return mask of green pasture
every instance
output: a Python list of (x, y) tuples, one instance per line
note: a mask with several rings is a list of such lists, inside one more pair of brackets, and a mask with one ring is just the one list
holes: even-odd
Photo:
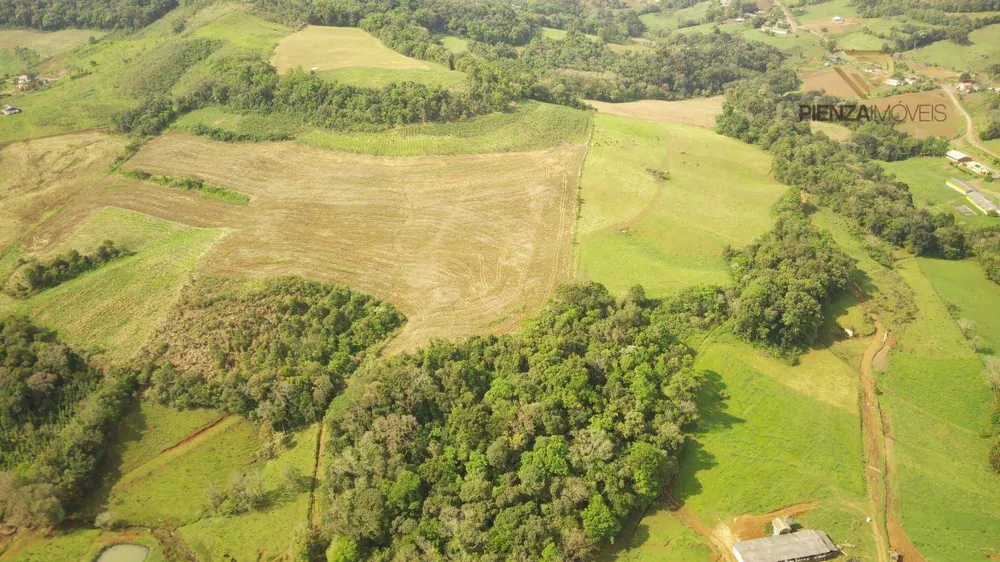
[(713, 552), (706, 544), (705, 539), (687, 527), (672, 514), (669, 507), (661, 502), (657, 502), (627, 537), (620, 537), (617, 541), (628, 541), (616, 545), (617, 551), (602, 557), (601, 560), (616, 560), (620, 562), (708, 562), (713, 560)]
[(866, 505), (858, 405), (858, 373), (828, 349), (812, 350), (794, 367), (736, 340), (724, 334), (700, 352), (695, 366), (706, 375), (706, 385), (701, 396), (702, 419), (694, 437), (686, 446), (680, 462), (680, 472), (671, 493), (701, 517), (707, 527), (743, 514), (760, 514), (798, 503), (815, 501), (819, 505), (798, 519), (804, 526), (826, 530), (837, 543), (848, 542), (856, 546), (852, 554), (870, 556), (874, 547), (872, 530), (862, 523), (867, 515), (860, 506)]
[(38, 533), (26, 533), (19, 535), (5, 553), (0, 554), (0, 562), (41, 562), (64, 561), (92, 562), (106, 549), (116, 544), (132, 544), (146, 546), (149, 550), (143, 562), (164, 562), (171, 559), (165, 555), (163, 547), (156, 538), (142, 530), (132, 530), (120, 533), (90, 529), (53, 530), (49, 536)]
[(713, 2), (708, 0), (680, 9), (672, 9), (640, 15), (640, 19), (650, 30), (674, 30), (679, 28), (683, 23), (698, 22), (702, 22)]
[(814, 3), (794, 8), (793, 11), (799, 24), (805, 25), (812, 24), (829, 24), (829, 29), (833, 30), (838, 26), (833, 24), (832, 17), (837, 16), (857, 21), (861, 19), (854, 6), (852, 0), (833, 0), (825, 2)]
[(980, 72), (984, 71), (991, 65), (1000, 60), (1000, 24), (995, 24), (970, 32), (969, 37), (970, 45), (959, 45), (951, 41), (939, 41), (906, 53), (907, 58), (932, 66), (939, 66), (959, 72), (973, 71)]
[(173, 303), (177, 293), (199, 258), (214, 242), (222, 231), (189, 227), (110, 207), (100, 212), (59, 250), (87, 248), (104, 239), (123, 240), (126, 246), (130, 243), (135, 254), (112, 262), (72, 280), (23, 300), (0, 296), (0, 312), (27, 314), (40, 324), (56, 330), (65, 341), (80, 348), (105, 350), (111, 359), (127, 359), (139, 351)]
[(439, 64), (424, 61), (424, 64), (430, 68), (394, 69), (359, 67), (348, 67), (336, 69), (318, 71), (317, 75), (326, 80), (357, 86), (381, 88), (393, 83), (406, 82), (414, 82), (434, 87), (453, 88), (464, 86), (467, 76), (461, 72), (449, 69)]
[[(1000, 224), (996, 218), (985, 216), (968, 201), (964, 195), (944, 184), (951, 177), (977, 186), (979, 181), (952, 165), (943, 157), (918, 157), (901, 161), (880, 163), (887, 171), (896, 175), (897, 179), (908, 185), (915, 204), (927, 208), (933, 212), (946, 211), (954, 215), (957, 222), (974, 226), (990, 226)], [(976, 216), (967, 216), (959, 212), (955, 206), (965, 205), (976, 212)], [(983, 186), (989, 188), (988, 184)]]
[[(267, 504), (263, 510), (234, 516), (204, 517), (179, 529), (178, 534), (201, 560), (258, 560), (281, 556), (286, 552), (298, 527), (306, 524), (310, 497), (311, 480), (316, 459), (318, 424), (292, 434), (290, 447), (263, 467), (265, 497)], [(288, 469), (295, 470), (299, 481), (290, 483), (283, 476)]]
[(158, 455), (121, 476), (115, 483), (105, 501), (104, 508), (118, 519), (131, 525), (175, 528), (195, 521), (204, 510), (206, 492), (211, 485), (226, 486), (232, 474), (246, 470), (253, 464), (258, 444), (254, 426), (243, 418), (229, 417), (222, 423), (186, 444)]
[[(976, 275), (967, 280), (964, 274), (973, 272), (961, 264), (943, 264), (909, 258), (899, 263), (899, 273), (914, 290), (919, 311), (915, 320), (897, 332), (897, 343), (891, 354), (887, 371), (879, 377), (881, 407), (888, 415), (888, 428), (896, 461), (896, 478), (903, 527), (922, 555), (929, 560), (965, 560), (997, 553), (996, 537), (1000, 535), (1000, 493), (997, 489), (997, 476), (987, 464), (987, 453), (993, 441), (983, 435), (994, 398), (982, 374), (982, 364), (959, 330), (937, 288), (952, 296), (964, 286), (972, 288), (976, 302), (988, 311), (996, 308), (997, 288), (975, 283)], [(935, 280), (933, 284), (922, 270), (925, 265)]]
[[(702, 283), (729, 283), (729, 277), (721, 255), (725, 245), (743, 246), (771, 226), (770, 207), (786, 188), (768, 179), (771, 158), (763, 151), (699, 127), (661, 124), (597, 114), (594, 133), (582, 173), (581, 186), (582, 207), (576, 235), (577, 277), (601, 282), (617, 293), (639, 282), (652, 295), (663, 295), (684, 287)], [(658, 179), (657, 174), (667, 173), (667, 180)]]

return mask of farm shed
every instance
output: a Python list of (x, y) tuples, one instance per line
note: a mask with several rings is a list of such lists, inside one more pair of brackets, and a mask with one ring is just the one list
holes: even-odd
[(970, 192), (966, 196), (975, 206), (988, 215), (992, 212), (1000, 215), (1000, 208), (992, 201), (988, 199), (981, 193), (977, 191)]
[(951, 161), (957, 163), (967, 162), (972, 160), (971, 157), (959, 151), (955, 150), (948, 150), (946, 153), (946, 157)]
[(19, 108), (7, 105), (0, 108), (0, 112), (4, 115), (12, 115), (20, 113), (21, 111)]
[(823, 560), (833, 558), (839, 554), (839, 550), (825, 532), (813, 530), (803, 530), (803, 531), (750, 540), (736, 543), (733, 547), (733, 553), (738, 562), (801, 562)]
[(784, 517), (777, 517), (772, 521), (773, 535), (781, 535), (791, 533), (793, 521), (789, 515)]

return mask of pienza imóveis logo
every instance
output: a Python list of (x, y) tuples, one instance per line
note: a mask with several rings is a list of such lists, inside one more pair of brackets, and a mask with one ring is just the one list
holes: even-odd
[(888, 103), (881, 107), (875, 104), (800, 104), (798, 115), (799, 121), (844, 122), (863, 122), (872, 121), (892, 123), (903, 122), (942, 122), (947, 119), (946, 104), (917, 104), (909, 105), (901, 103), (892, 104)]

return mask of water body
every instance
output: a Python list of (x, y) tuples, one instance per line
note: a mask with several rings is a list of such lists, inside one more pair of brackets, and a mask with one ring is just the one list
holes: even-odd
[(96, 562), (142, 562), (147, 556), (149, 549), (145, 546), (129, 544), (119, 544), (111, 547), (103, 551)]

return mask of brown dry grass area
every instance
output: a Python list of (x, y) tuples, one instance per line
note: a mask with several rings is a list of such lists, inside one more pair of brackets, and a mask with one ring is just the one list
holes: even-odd
[[(52, 137), (11, 144), (0, 149), (0, 249), (4, 248), (28, 232), (48, 214), (60, 208), (103, 176), (116, 155), (124, 147), (124, 139), (95, 132)], [(38, 242), (46, 241), (36, 235)]]
[(544, 303), (556, 285), (568, 275), (577, 180), (586, 147), (570, 145), (535, 152), (460, 156), (387, 158), (344, 154), (290, 143), (230, 144), (179, 135), (167, 135), (151, 142), (125, 167), (172, 175), (194, 174), (210, 182), (252, 195), (249, 206), (239, 207), (189, 194), (120, 179), (108, 182), (100, 192), (58, 222), (74, 223), (105, 202), (189, 225), (227, 227), (232, 231), (202, 258), (199, 268), (208, 273), (238, 276), (298, 275), (347, 284), (395, 304), (408, 318), (407, 326), (391, 347), (409, 350), (433, 337), (463, 336), (488, 330), (508, 331)]
[(929, 136), (941, 136), (951, 139), (961, 134), (964, 117), (941, 89), (927, 91), (869, 100), (872, 104), (876, 105), (880, 110), (885, 109), (886, 105), (894, 105), (900, 103), (909, 108), (911, 113), (916, 111), (921, 104), (936, 105), (942, 105), (946, 116), (945, 120), (938, 122), (931, 119), (923, 120), (908, 121), (897, 126), (899, 130), (904, 131), (918, 138), (925, 138)]
[(634, 102), (614, 103), (586, 100), (587, 103), (595, 107), (598, 112), (617, 116), (635, 118), (664, 123), (678, 123), (711, 128), (715, 126), (715, 117), (722, 113), (723, 96), (677, 101), (646, 100)]
[(825, 68), (823, 69), (806, 75), (801, 77), (803, 84), (802, 89), (805, 91), (813, 91), (811, 90), (823, 91), (830, 95), (842, 98), (856, 98), (858, 95), (848, 82), (832, 68)]

